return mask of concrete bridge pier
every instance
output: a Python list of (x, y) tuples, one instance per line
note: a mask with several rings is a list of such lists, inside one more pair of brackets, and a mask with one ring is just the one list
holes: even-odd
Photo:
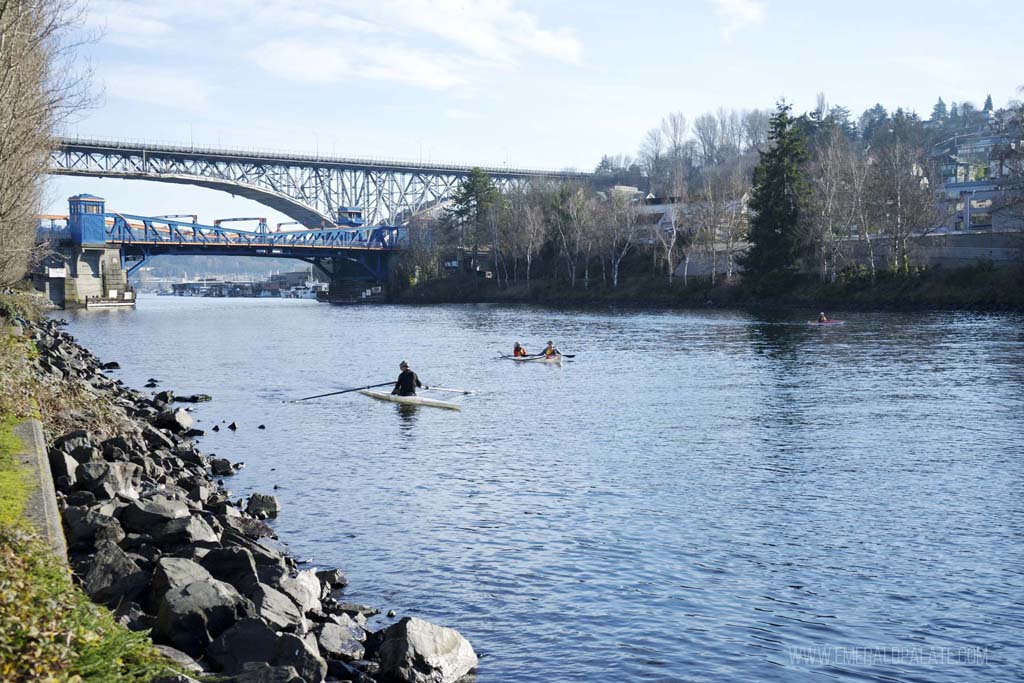
[(375, 302), (386, 298), (388, 287), (387, 278), (394, 255), (389, 253), (371, 253), (362, 255), (358, 258), (336, 258), (324, 259), (319, 267), (328, 277), (329, 287), (328, 302), (338, 304)]
[(51, 302), (65, 308), (105, 306), (134, 306), (134, 292), (130, 286), (122, 262), (121, 248), (106, 245), (105, 228), (104, 199), (88, 195), (78, 195), (69, 199), (68, 229), (62, 238), (52, 244), (54, 254), (44, 262), (34, 276), (37, 288), (47, 292)]

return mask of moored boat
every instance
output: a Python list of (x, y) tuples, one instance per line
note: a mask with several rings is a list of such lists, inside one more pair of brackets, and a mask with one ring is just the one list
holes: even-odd
[(376, 391), (368, 389), (361, 389), (358, 393), (378, 400), (385, 401), (407, 405), (419, 405), (454, 410), (461, 410), (461, 406), (457, 404), (419, 396), (401, 396), (380, 391)]

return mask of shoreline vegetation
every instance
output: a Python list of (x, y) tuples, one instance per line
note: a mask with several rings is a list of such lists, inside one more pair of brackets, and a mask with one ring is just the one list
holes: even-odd
[(457, 275), (416, 284), (396, 292), (392, 298), (394, 303), (526, 303), (551, 306), (611, 306), (691, 309), (696, 308), (797, 308), (814, 312), (823, 309), (943, 310), (962, 309), (1024, 311), (1024, 265), (997, 267), (987, 261), (974, 266), (954, 269), (935, 268), (917, 270), (906, 275), (887, 271), (878, 272), (873, 282), (866, 274), (840, 277), (835, 283), (823, 283), (815, 276), (799, 275), (743, 281), (719, 281), (712, 284), (708, 278), (690, 277), (688, 287), (677, 277), (671, 285), (664, 277), (640, 276), (622, 278), (617, 288), (604, 285), (597, 281), (586, 288), (579, 283), (574, 289), (560, 281), (536, 280), (530, 285), (499, 286), (497, 282), (468, 275)]
[[(43, 317), (38, 297), (26, 294), (0, 294), (0, 378), (6, 390), (0, 398), (0, 680), (14, 682), (43, 680), (82, 683), (266, 683), (321, 683), (324, 679), (393, 682), (471, 680), (478, 661), (471, 644), (456, 631), (413, 617), (397, 618), (394, 612), (369, 622), (380, 610), (345, 601), (346, 578), (339, 569), (304, 566), (289, 554), (265, 520), (276, 517), (281, 507), (275, 496), (254, 493), (243, 499), (232, 498), (223, 481), (243, 465), (202, 453), (193, 441), (204, 434), (191, 415), (191, 404), (211, 400), (207, 395), (179, 396), (163, 388), (148, 396), (109, 376), (118, 363), (102, 363), (62, 329), (63, 323)], [(67, 544), (69, 569), (33, 531), (22, 515), (28, 492), (14, 454), (18, 448), (9, 427), (32, 416), (41, 420)]]

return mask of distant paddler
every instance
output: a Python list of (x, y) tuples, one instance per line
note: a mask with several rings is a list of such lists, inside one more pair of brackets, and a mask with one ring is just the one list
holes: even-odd
[(818, 318), (818, 323), (824, 323), (829, 322), (829, 320), (824, 312), (820, 312)]
[(546, 358), (550, 358), (562, 355), (558, 349), (553, 346), (553, 341), (548, 340), (546, 348), (542, 352)]
[(513, 357), (524, 357), (528, 355), (526, 349), (521, 345), (519, 341), (516, 341), (513, 348)]
[(391, 394), (401, 396), (416, 396), (416, 388), (424, 388), (429, 389), (429, 387), (423, 385), (415, 372), (411, 370), (406, 360), (400, 362), (400, 372)]

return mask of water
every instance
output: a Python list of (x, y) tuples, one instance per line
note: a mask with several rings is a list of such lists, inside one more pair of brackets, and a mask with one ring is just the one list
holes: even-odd
[[(121, 377), (138, 388), (151, 375), (179, 393), (208, 392), (216, 400), (196, 408), (200, 428), (234, 419), (241, 429), (209, 435), (201, 446), (249, 466), (229, 482), (234, 493), (274, 492), (284, 507), (276, 528), (297, 556), (344, 568), (350, 578), (349, 599), (455, 626), (471, 640), (481, 657), (480, 680), (491, 681), (1011, 681), (1024, 677), (1024, 458), (1024, 316), (956, 313), (848, 313), (845, 327), (817, 328), (802, 322), (811, 315), (756, 316), (740, 312), (553, 311), (523, 306), (335, 307), (304, 301), (147, 297), (135, 311), (90, 311), (71, 316), (71, 332), (103, 359), (122, 363)], [(393, 379), (406, 358), (426, 383), (477, 389), (460, 413), (382, 403), (354, 394), (290, 405), (281, 400)], [(577, 359), (561, 368), (496, 360), (518, 338), (533, 352), (549, 339)]]

